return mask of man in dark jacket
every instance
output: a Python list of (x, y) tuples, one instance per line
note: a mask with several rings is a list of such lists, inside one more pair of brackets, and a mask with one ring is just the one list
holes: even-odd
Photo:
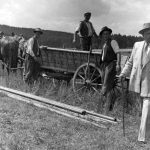
[(102, 60), (100, 68), (101, 68), (102, 74), (102, 83), (103, 83), (101, 92), (102, 94), (102, 95), (106, 97), (105, 108), (105, 114), (107, 114), (110, 109), (112, 103), (111, 100), (111, 95), (110, 91), (111, 91), (114, 85), (114, 79), (116, 75), (116, 73), (119, 73), (121, 69), (120, 62), (121, 60), (119, 52), (119, 47), (117, 41), (112, 39), (111, 36), (112, 30), (106, 26), (102, 28), (99, 35), (102, 43), (101, 49), (102, 47)]
[(80, 38), (80, 42), (82, 50), (87, 51), (89, 51), (91, 47), (92, 43), (92, 40), (93, 34), (97, 39), (98, 37), (95, 31), (91, 22), (89, 21), (91, 17), (91, 13), (90, 12), (86, 12), (84, 15), (84, 20), (80, 22), (80, 23), (75, 32), (74, 35), (73, 43), (76, 43), (77, 35), (78, 34)]
[(39, 64), (40, 56), (40, 52), (39, 45), (38, 41), (41, 35), (42, 34), (43, 34), (42, 30), (39, 28), (38, 28), (34, 30), (34, 36), (30, 38), (27, 42), (27, 46), (25, 58), (25, 64), (24, 77), (24, 81), (28, 83), (29, 84), (33, 83), (34, 80), (37, 80), (38, 74), (39, 76), (40, 68), (40, 62)]

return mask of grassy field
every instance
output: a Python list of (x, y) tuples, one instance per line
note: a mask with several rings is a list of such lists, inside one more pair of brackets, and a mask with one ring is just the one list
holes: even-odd
[(4, 95), (0, 94), (1, 98), (0, 105), (0, 148), (3, 150), (148, 150), (150, 146), (150, 142), (146, 145), (139, 145), (136, 140), (137, 140), (138, 129), (139, 119), (126, 114), (125, 122), (126, 126), (126, 137), (123, 137), (122, 128), (122, 124), (113, 125), (108, 130), (92, 126), (79, 121), (64, 117), (57, 114), (44, 109), (39, 108), (33, 105), (11, 99)]
[[(126, 111), (125, 117), (126, 137), (123, 137), (122, 128), (122, 123), (116, 125), (112, 125), (109, 130), (98, 128), (82, 122), (61, 116), (48, 110), (42, 109), (32, 105), (9, 98), (5, 94), (0, 93), (1, 100), (0, 103), (0, 148), (3, 150), (55, 150), (146, 150), (150, 149), (150, 141), (145, 145), (141, 145), (137, 143), (137, 138), (140, 120), (138, 113), (139, 110), (137, 105), (133, 105), (133, 108), (129, 107)], [(89, 110), (96, 111), (97, 105), (99, 98), (96, 94), (91, 96), (87, 95), (87, 99), (81, 100), (77, 99), (73, 93), (71, 88), (67, 87), (65, 83), (58, 84), (58, 82), (55, 87), (50, 80), (42, 80), (42, 85), (40, 88), (39, 95), (72, 105), (81, 107)], [(36, 83), (34, 87), (30, 89), (26, 86), (20, 76), (18, 72), (17, 74), (11, 74), (9, 78), (5, 76), (0, 78), (1, 85), (27, 92), (33, 93), (37, 90), (39, 83)], [(117, 100), (114, 110), (109, 114), (122, 120), (122, 108), (121, 101)]]

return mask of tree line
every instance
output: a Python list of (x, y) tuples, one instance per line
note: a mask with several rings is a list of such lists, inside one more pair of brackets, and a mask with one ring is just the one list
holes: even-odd
[[(80, 49), (80, 45), (79, 38), (78, 36), (77, 43), (75, 44), (72, 43), (73, 37), (73, 33), (71, 33), (63, 32), (59, 31), (43, 30), (44, 35), (43, 33), (41, 40), (41, 44), (47, 46), (51, 47), (64, 48), (73, 48)], [(118, 43), (120, 48), (124, 48), (122, 49), (128, 48), (132, 48), (134, 43), (142, 40), (142, 38), (141, 36), (123, 35), (119, 34), (115, 34), (111, 36), (113, 37), (111, 38), (115, 39)], [(13, 27), (5, 25), (0, 25), (0, 31), (3, 31), (5, 35), (11, 35), (12, 31), (13, 32), (18, 35), (22, 33), (25, 39), (29, 39), (33, 34), (33, 28), (27, 28)], [(94, 37), (93, 40), (93, 48), (97, 48), (97, 41)]]

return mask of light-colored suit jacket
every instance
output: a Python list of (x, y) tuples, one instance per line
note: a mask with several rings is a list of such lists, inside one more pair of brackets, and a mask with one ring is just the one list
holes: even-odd
[(143, 63), (142, 62), (143, 52), (145, 48), (145, 41), (140, 41), (142, 42), (136, 42), (134, 45), (130, 58), (125, 65), (125, 66), (122, 71), (121, 74), (125, 74), (123, 75), (128, 76), (130, 75), (129, 88), (129, 90), (140, 94), (143, 97), (150, 97), (150, 52), (145, 55)]

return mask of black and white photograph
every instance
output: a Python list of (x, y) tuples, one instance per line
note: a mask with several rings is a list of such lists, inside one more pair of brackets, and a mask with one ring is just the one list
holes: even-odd
[(150, 12), (150, 0), (44, 0), (0, 0), (0, 150), (150, 150)]

